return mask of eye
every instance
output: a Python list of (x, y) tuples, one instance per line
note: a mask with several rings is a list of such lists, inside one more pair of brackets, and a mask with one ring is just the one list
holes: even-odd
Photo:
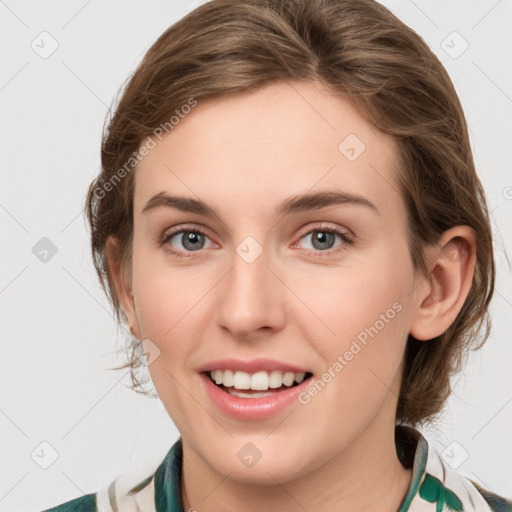
[[(310, 240), (311, 249), (317, 253), (326, 253), (330, 254), (345, 249), (345, 245), (349, 245), (353, 244), (353, 240), (349, 234), (338, 229), (339, 228), (329, 227), (330, 228), (320, 226), (315, 229), (311, 230), (299, 240), (299, 242), (303, 240)], [(342, 242), (338, 245), (338, 249), (332, 247), (337, 237)]]
[[(166, 232), (162, 237), (160, 244), (168, 252), (174, 256), (179, 257), (194, 257), (194, 252), (200, 252), (201, 250), (215, 245), (204, 231), (196, 227), (187, 229), (182, 226)], [(346, 246), (354, 244), (352, 236), (348, 233), (334, 227), (317, 226), (315, 229), (311, 230), (301, 237), (298, 243), (304, 240), (310, 240), (311, 247), (305, 247), (320, 255), (329, 255), (346, 249)], [(332, 246), (336, 243), (336, 237), (341, 241), (337, 248)]]
[(196, 228), (192, 229), (178, 228), (169, 232), (165, 233), (160, 244), (165, 246), (168, 252), (178, 257), (188, 257), (186, 253), (196, 252), (204, 249), (206, 240), (210, 240), (208, 236), (202, 231)]

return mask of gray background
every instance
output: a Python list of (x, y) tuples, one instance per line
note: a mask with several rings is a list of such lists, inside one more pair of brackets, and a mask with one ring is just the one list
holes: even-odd
[[(98, 489), (126, 470), (149, 471), (155, 468), (179, 435), (160, 402), (130, 392), (127, 370), (116, 372), (105, 369), (121, 360), (113, 354), (121, 344), (109, 305), (96, 279), (89, 252), (88, 233), (81, 210), (87, 185), (98, 171), (100, 135), (107, 109), (125, 79), (164, 29), (202, 2), (122, 0), (24, 1), (0, 0), (0, 43), (1, 159), (0, 220), (2, 232), (0, 287), (1, 340), (0, 433), (0, 511), (25, 512), (40, 510)], [(512, 496), (512, 382), (510, 368), (512, 352), (512, 301), (511, 274), (506, 257), (512, 249), (512, 178), (510, 157), (512, 100), (512, 0), (461, 1), (405, 0), (383, 3), (423, 37), (448, 69), (466, 111), (477, 168), (485, 187), (493, 216), (498, 277), (493, 306), (494, 330), (484, 349), (472, 355), (464, 375), (459, 376), (441, 423), (423, 432), (452, 466), (497, 493)], [(47, 237), (58, 251), (42, 262), (32, 250), (48, 247)]]

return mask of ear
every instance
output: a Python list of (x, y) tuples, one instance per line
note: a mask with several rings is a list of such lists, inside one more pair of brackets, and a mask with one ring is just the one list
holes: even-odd
[(131, 333), (138, 339), (142, 338), (136, 310), (135, 301), (132, 289), (131, 270), (123, 267), (120, 255), (118, 241), (112, 237), (108, 237), (106, 244), (106, 254), (110, 272), (117, 294), (119, 301), (130, 327)]
[(462, 307), (471, 287), (476, 259), (476, 236), (474, 230), (468, 226), (457, 226), (444, 232), (438, 244), (427, 248), (427, 263), (431, 273), (426, 277), (422, 276), (423, 281), (417, 288), (418, 305), (411, 323), (410, 334), (418, 340), (429, 340), (443, 334), (454, 321)]

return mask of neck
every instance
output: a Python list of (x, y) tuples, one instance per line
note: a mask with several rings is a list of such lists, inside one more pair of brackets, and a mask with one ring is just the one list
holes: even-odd
[(294, 509), (314, 510), (320, 512), (336, 510), (396, 512), (405, 497), (411, 481), (412, 471), (403, 467), (397, 456), (394, 438), (394, 423), (388, 424), (385, 429), (380, 428), (380, 432), (375, 432), (375, 422), (346, 449), (338, 453), (315, 469), (283, 483), (276, 481), (270, 484), (256, 484), (238, 481), (216, 472), (192, 450), (184, 449), (183, 470), (181, 488), (184, 511), (219, 512), (236, 512), (243, 510), (250, 512), (264, 510), (271, 512)]

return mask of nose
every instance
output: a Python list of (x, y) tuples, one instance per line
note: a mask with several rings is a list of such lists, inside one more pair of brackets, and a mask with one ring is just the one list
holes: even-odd
[(276, 271), (270, 267), (266, 254), (264, 250), (254, 261), (247, 260), (234, 251), (232, 267), (217, 288), (217, 296), (216, 321), (221, 328), (228, 331), (236, 338), (246, 340), (256, 340), (266, 331), (278, 331), (283, 328), (286, 314), (285, 309), (285, 293), (286, 287), (279, 278)]

